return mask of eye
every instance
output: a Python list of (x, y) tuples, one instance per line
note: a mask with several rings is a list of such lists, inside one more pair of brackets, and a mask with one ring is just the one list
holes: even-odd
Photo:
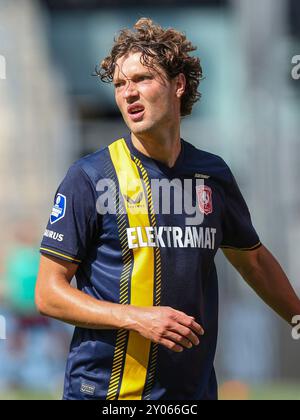
[(152, 79), (152, 76), (148, 75), (142, 75), (144, 76), (140, 76), (138, 80), (141, 81), (148, 80)]
[(124, 83), (122, 82), (116, 82), (115, 84), (114, 82), (114, 86), (116, 89), (121, 87)]

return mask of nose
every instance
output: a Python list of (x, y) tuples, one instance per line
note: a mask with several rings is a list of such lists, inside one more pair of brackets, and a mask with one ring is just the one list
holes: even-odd
[(130, 80), (128, 80), (127, 86), (125, 86), (124, 92), (123, 97), (124, 95), (124, 99), (129, 99), (134, 98), (138, 96), (138, 91), (136, 86), (135, 83)]

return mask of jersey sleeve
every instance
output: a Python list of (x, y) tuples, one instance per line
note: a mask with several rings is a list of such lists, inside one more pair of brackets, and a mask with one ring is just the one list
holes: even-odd
[(223, 220), (223, 237), (221, 245), (221, 248), (230, 248), (242, 250), (253, 250), (262, 245), (256, 231), (252, 223), (250, 213), (246, 203), (242, 195), (235, 179), (229, 168), (228, 167), (230, 181), (225, 191), (225, 208)]
[(47, 226), (41, 243), (40, 252), (46, 254), (65, 260), (80, 264), (84, 259), (95, 238), (95, 234), (98, 229), (99, 222), (96, 209), (96, 192), (91, 180), (85, 172), (77, 165), (73, 165), (60, 185), (56, 193), (53, 206)]

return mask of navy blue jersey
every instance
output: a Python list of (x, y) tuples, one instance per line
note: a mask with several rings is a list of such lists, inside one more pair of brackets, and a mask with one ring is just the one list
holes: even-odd
[[(66, 369), (64, 399), (137, 399), (166, 400), (217, 399), (217, 386), (213, 364), (215, 355), (218, 323), (218, 286), (214, 257), (219, 247), (249, 250), (260, 246), (259, 239), (253, 227), (248, 209), (230, 169), (220, 157), (197, 149), (181, 139), (181, 153), (172, 169), (140, 152), (133, 146), (130, 135), (101, 150), (81, 159), (72, 166), (58, 189), (48, 225), (41, 246), (41, 253), (79, 264), (76, 275), (77, 287), (85, 293), (97, 299), (126, 305), (145, 306), (168, 306), (195, 317), (196, 321), (203, 326), (205, 333), (199, 345), (177, 353), (146, 339), (135, 332), (124, 330), (95, 330), (75, 328)], [(170, 198), (153, 191), (154, 182), (172, 183)], [(190, 207), (183, 202), (187, 197), (202, 218), (201, 223), (191, 218)], [(168, 209), (162, 207), (169, 203)]]

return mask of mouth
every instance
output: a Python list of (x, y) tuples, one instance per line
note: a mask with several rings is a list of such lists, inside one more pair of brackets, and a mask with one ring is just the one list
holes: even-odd
[(137, 122), (142, 120), (145, 110), (144, 106), (136, 104), (137, 105), (132, 105), (127, 108), (127, 111), (129, 116), (132, 121)]

